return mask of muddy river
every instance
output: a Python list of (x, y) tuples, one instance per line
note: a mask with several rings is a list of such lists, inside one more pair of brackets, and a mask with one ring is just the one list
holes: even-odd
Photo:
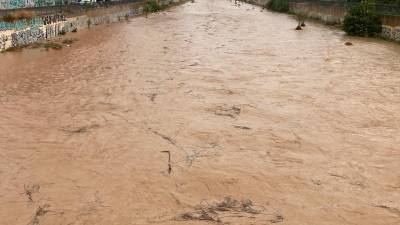
[[(250, 5), (235, 6), (232, 2), (221, 0), (198, 0), (159, 13), (80, 31), (65, 37), (78, 39), (72, 45), (61, 50), (28, 49), (0, 55), (0, 225), (71, 225), (186, 224), (227, 223), (241, 225), (289, 224), (294, 225), (400, 225), (400, 45), (379, 40), (346, 37), (340, 30), (309, 22), (303, 31), (295, 31), (296, 21), (288, 15), (269, 12)], [(353, 46), (344, 45), (349, 40)]]

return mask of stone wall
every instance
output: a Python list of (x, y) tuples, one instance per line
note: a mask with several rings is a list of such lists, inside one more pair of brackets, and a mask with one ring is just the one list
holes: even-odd
[(391, 16), (384, 15), (386, 16), (382, 16), (382, 23), (384, 24), (382, 28), (383, 28), (382, 35), (383, 37), (397, 41), (400, 41), (400, 16), (396, 16), (390, 15)]
[(35, 17), (31, 19), (27, 20), (28, 19), (23, 19), (12, 22), (10, 22), (0, 21), (0, 31), (11, 30), (23, 30), (29, 27), (37, 27), (61, 21), (65, 21), (66, 17), (64, 14), (60, 13), (56, 13), (56, 14), (42, 16), (40, 17)]
[[(347, 12), (346, 6), (339, 4), (334, 4), (312, 3), (296, 3), (294, 2), (289, 4), (290, 11), (297, 14), (303, 14), (308, 16), (308, 17), (317, 19), (327, 24), (341, 24)], [(398, 16), (385, 15), (381, 18), (383, 23), (381, 36), (385, 38), (397, 41), (400, 41), (400, 17)]]
[(382, 36), (385, 38), (400, 42), (400, 26), (396, 26), (396, 27), (384, 25), (382, 27)]
[(46, 6), (61, 5), (68, 2), (66, 1), (68, 0), (0, 0), (0, 9), (15, 9), (24, 8), (41, 7)]
[[(71, 32), (97, 25), (125, 20), (128, 17), (142, 14), (144, 3), (133, 3), (131, 4), (123, 4), (110, 7), (98, 8), (88, 11), (78, 16), (73, 16), (69, 17), (65, 16), (61, 13), (52, 15), (47, 15), (40, 18), (33, 18), (37, 22), (28, 21), (24, 21), (17, 24), (12, 24), (0, 25), (0, 51), (4, 51), (10, 48), (16, 47), (20, 47), (45, 40), (46, 39), (52, 38), (64, 33)], [(166, 5), (173, 3), (187, 2), (185, 0), (159, 0), (159, 3)]]
[(0, 51), (4, 51), (13, 47), (20, 47), (54, 37), (55, 37), (61, 34), (78, 30), (87, 28), (96, 25), (115, 22), (123, 20), (127, 17), (129, 17), (142, 14), (143, 10), (143, 6), (138, 5), (135, 7), (127, 7), (126, 9), (115, 12), (91, 16), (85, 15), (68, 18), (61, 17), (57, 20), (49, 20), (38, 25), (38, 24), (21, 29), (6, 30), (0, 31)]
[(306, 15), (311, 18), (317, 19), (327, 24), (341, 24), (345, 16), (347, 11), (345, 7), (342, 6), (344, 5), (334, 4), (324, 5), (324, 4), (308, 2), (306, 3), (299, 3), (291, 2), (293, 3), (289, 3), (289, 8), (291, 12), (298, 14), (302, 14)]

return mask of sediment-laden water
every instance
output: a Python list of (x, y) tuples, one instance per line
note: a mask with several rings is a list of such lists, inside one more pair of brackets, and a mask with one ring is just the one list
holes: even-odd
[[(396, 225), (400, 220), (400, 46), (386, 41), (345, 37), (341, 31), (310, 22), (303, 31), (295, 31), (296, 21), (288, 15), (273, 13), (245, 4), (239, 7), (228, 1), (199, 0), (163, 12), (83, 31), (67, 36), (79, 40), (61, 51), (37, 49), (0, 54), (0, 225), (38, 224), (42, 225), (93, 224), (99, 225), (156, 224), (204, 224), (208, 221), (219, 221), (235, 224), (267, 224), (271, 223), (319, 225), (372, 224)], [(171, 174), (168, 173), (168, 153), (162, 151), (171, 152)], [(344, 45), (349, 40), (353, 46)]]

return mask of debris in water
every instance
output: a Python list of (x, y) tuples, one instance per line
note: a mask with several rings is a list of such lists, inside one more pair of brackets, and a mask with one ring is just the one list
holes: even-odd
[(168, 155), (168, 174), (171, 174), (172, 170), (171, 161), (171, 155), (170, 151), (160, 151), (163, 153), (167, 153)]
[[(240, 213), (253, 214), (259, 214), (264, 210), (260, 209), (256, 209), (251, 200), (247, 199), (239, 201), (227, 195), (221, 202), (217, 202), (213, 204), (204, 203), (195, 207), (193, 211), (183, 213), (176, 218), (175, 219), (179, 221), (196, 220), (202, 220), (214, 222), (221, 222), (221, 214), (236, 214)], [(240, 216), (245, 216), (244, 214)]]
[(84, 133), (88, 131), (89, 131), (89, 129), (93, 128), (97, 128), (100, 126), (95, 124), (93, 125), (79, 127), (75, 127), (63, 128), (62, 131), (70, 133)]
[(283, 222), (284, 219), (282, 215), (278, 214), (276, 214), (274, 219), (270, 220), (271, 223), (278, 223)]
[(62, 49), (63, 46), (61, 44), (53, 42), (47, 42), (43, 44), (43, 46), (46, 50), (51, 49), (58, 50)]
[(239, 129), (248, 130), (252, 129), (250, 127), (242, 126), (238, 126), (234, 125), (233, 127)]
[(39, 191), (40, 187), (40, 185), (34, 184), (25, 184), (24, 186), (24, 190), (26, 195), (28, 198), (29, 202), (32, 202), (33, 200), (33, 194)]
[(67, 38), (69, 39), (65, 39), (61, 42), (64, 44), (68, 44), (69, 45), (75, 42), (76, 41), (78, 40), (76, 39), (71, 39)]
[(220, 116), (225, 116), (233, 118), (235, 118), (240, 115), (242, 109), (236, 106), (229, 107), (227, 106), (219, 106), (212, 110), (213, 112), (214, 110), (214, 114)]
[(385, 205), (376, 205), (374, 204), (371, 206), (381, 208), (386, 210), (391, 213), (397, 215), (399, 218), (400, 216), (400, 210), (396, 208)]
[(50, 211), (47, 209), (51, 206), (47, 204), (46, 204), (42, 206), (40, 206), (38, 207), (34, 215), (30, 224), (33, 225), (39, 225), (40, 223), (40, 222), (39, 218), (43, 216)]

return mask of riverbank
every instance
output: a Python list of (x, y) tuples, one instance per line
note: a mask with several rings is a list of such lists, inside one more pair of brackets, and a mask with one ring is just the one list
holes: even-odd
[[(29, 45), (45, 41), (58, 36), (71, 32), (76, 32), (82, 29), (86, 29), (97, 25), (121, 21), (134, 16), (142, 15), (145, 13), (144, 9), (146, 1), (131, 3), (110, 5), (82, 10), (76, 9), (74, 10), (54, 11), (54, 14), (33, 18), (28, 21), (24, 20), (8, 23), (3, 22), (2, 25), (3, 30), (0, 29), (0, 52), (12, 49), (20, 48)], [(163, 0), (158, 4), (166, 6), (171, 6), (186, 2), (183, 0)]]
[[(306, 2), (302, 3), (292, 2), (289, 5), (290, 12), (296, 14), (301, 14), (313, 19), (316, 19), (328, 25), (341, 25), (347, 13), (347, 9), (344, 5), (340, 3), (330, 2), (321, 3), (317, 2)], [(383, 38), (394, 41), (400, 42), (400, 16), (390, 15), (381, 15), (382, 21), (382, 31), (380, 35)]]
[[(317, 20), (324, 24), (329, 25), (341, 26), (342, 23), (347, 12), (347, 8), (342, 3), (325, 1), (326, 2), (289, 2), (289, 13), (293, 14), (297, 14), (304, 15), (310, 19)], [(400, 16), (390, 15), (382, 15), (382, 31), (380, 36), (385, 39), (400, 42)], [(246, 0), (247, 3), (264, 7), (270, 0)]]

